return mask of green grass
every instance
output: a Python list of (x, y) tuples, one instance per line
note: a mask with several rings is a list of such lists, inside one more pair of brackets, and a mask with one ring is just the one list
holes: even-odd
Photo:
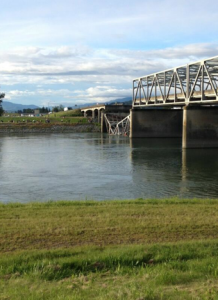
[(133, 300), (154, 299), (218, 299), (218, 200), (182, 200), (178, 199), (150, 200), (137, 199), (135, 200), (98, 202), (94, 201), (71, 202), (67, 201), (23, 204), (15, 203), (0, 205), (0, 299), (92, 299), (129, 299)]
[[(74, 110), (63, 112), (65, 111), (49, 114), (50, 115), (31, 117), (26, 116), (22, 117), (19, 115), (10, 113), (0, 117), (0, 126), (10, 126), (23, 127), (23, 126), (32, 128), (33, 127), (38, 127), (43, 128), (50, 127), (53, 125), (71, 126), (78, 125), (89, 124), (89, 122), (88, 118), (84, 118), (82, 113), (80, 109), (74, 109)], [(49, 123), (46, 121), (49, 120)]]
[[(57, 114), (55, 117), (55, 115), (51, 116), (52, 115), (40, 117), (22, 117), (18, 116), (14, 117), (0, 117), (0, 126), (6, 124), (10, 124), (14, 126), (19, 126), (26, 125), (30, 126), (32, 125), (36, 126), (45, 125), (49, 126), (53, 124), (67, 125), (74, 124), (88, 124), (88, 119), (83, 117), (62, 117)], [(47, 123), (48, 118), (50, 121), (50, 123)]]
[(0, 205), (0, 251), (4, 252), (8, 251), (28, 249), (42, 249), (65, 248), (74, 246), (91, 245), (100, 245), (105, 246), (110, 245), (152, 243), (185, 241), (209, 239), (218, 239), (218, 201), (212, 200), (187, 200), (172, 199), (168, 200), (153, 200), (147, 201), (143, 200), (127, 201), (105, 201), (97, 202), (93, 201), (73, 202), (54, 202), (30, 204), (25, 205), (19, 204)]
[(80, 109), (75, 109), (73, 110), (66, 111), (62, 111), (55, 113), (55, 112), (51, 114), (50, 115), (51, 118), (56, 117), (82, 117), (83, 115), (83, 114)]

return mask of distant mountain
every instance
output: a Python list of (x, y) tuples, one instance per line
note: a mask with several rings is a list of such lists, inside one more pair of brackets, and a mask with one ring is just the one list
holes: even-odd
[(11, 102), (5, 101), (2, 102), (2, 106), (4, 110), (4, 111), (9, 112), (14, 112), (19, 110), (28, 109), (28, 108), (31, 109), (35, 109), (39, 108), (38, 106), (34, 105), (28, 105), (16, 104)]
[[(14, 112), (19, 110), (28, 109), (35, 109), (39, 108), (38, 106), (34, 105), (30, 105), (16, 104), (8, 101), (4, 101), (3, 99), (2, 106), (5, 112)], [(109, 101), (102, 103), (103, 104), (111, 104), (120, 103), (124, 103), (124, 105), (130, 105), (132, 104), (132, 100), (130, 97), (126, 97), (126, 98), (117, 99)], [(81, 108), (89, 106), (96, 105), (96, 102), (92, 102), (94, 103), (86, 103), (82, 105), (76, 105), (78, 106), (73, 105), (69, 105), (62, 104), (65, 106), (71, 106), (74, 108)], [(49, 108), (52, 109), (52, 107)], [(101, 104), (100, 102), (99, 104)]]
[(120, 103), (120, 102), (124, 104), (125, 105), (131, 105), (132, 103), (132, 98), (128, 97), (123, 98), (119, 99), (118, 99), (107, 102), (107, 104)]
[[(102, 103), (98, 103), (101, 104), (111, 104), (120, 103), (124, 103), (124, 105), (131, 105), (132, 103), (132, 98), (128, 97), (124, 97), (126, 98), (117, 99), (109, 101)], [(82, 105), (77, 105), (77, 108), (81, 108), (91, 106), (96, 105), (96, 101), (95, 103), (86, 103)]]

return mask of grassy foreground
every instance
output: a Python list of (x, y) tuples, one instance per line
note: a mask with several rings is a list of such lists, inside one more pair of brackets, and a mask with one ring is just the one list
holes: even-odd
[(66, 202), (66, 201), (30, 204), (14, 204), (0, 205), (0, 299), (76, 299), (134, 299), (138, 300), (151, 299), (218, 299), (218, 200), (190, 200), (171, 199), (167, 200), (146, 200), (99, 202), (90, 201), (80, 202)]

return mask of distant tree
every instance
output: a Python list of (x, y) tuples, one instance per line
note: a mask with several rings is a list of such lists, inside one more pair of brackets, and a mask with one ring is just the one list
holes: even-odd
[(23, 113), (33, 114), (34, 112), (34, 110), (29, 108), (25, 109), (23, 109)]
[(40, 113), (48, 113), (49, 111), (49, 109), (44, 107), (43, 107), (41, 108), (40, 109)]
[(64, 111), (64, 106), (62, 105), (59, 106), (59, 111)]
[(5, 97), (5, 93), (0, 93), (0, 117), (4, 112), (2, 105), (2, 101), (4, 100), (1, 100)]
[(59, 107), (58, 106), (54, 106), (52, 110), (54, 112), (59, 112)]
[(62, 105), (58, 106), (54, 106), (52, 110), (53, 112), (57, 112), (64, 111), (64, 106)]

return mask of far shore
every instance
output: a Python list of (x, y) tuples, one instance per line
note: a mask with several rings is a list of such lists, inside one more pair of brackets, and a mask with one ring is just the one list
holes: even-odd
[(94, 123), (71, 123), (73, 124), (62, 123), (56, 122), (58, 123), (49, 123), (45, 124), (37, 123), (0, 123), (0, 134), (19, 133), (52, 133), (77, 132), (100, 132), (101, 130), (99, 125)]
[(65, 112), (60, 112), (43, 115), (29, 116), (20, 116), (20, 114), (14, 113), (6, 114), (0, 117), (0, 134), (17, 133), (42, 133), (77, 132), (101, 132), (100, 124), (96, 123), (92, 118), (85, 118), (82, 114), (80, 110), (76, 109)]

